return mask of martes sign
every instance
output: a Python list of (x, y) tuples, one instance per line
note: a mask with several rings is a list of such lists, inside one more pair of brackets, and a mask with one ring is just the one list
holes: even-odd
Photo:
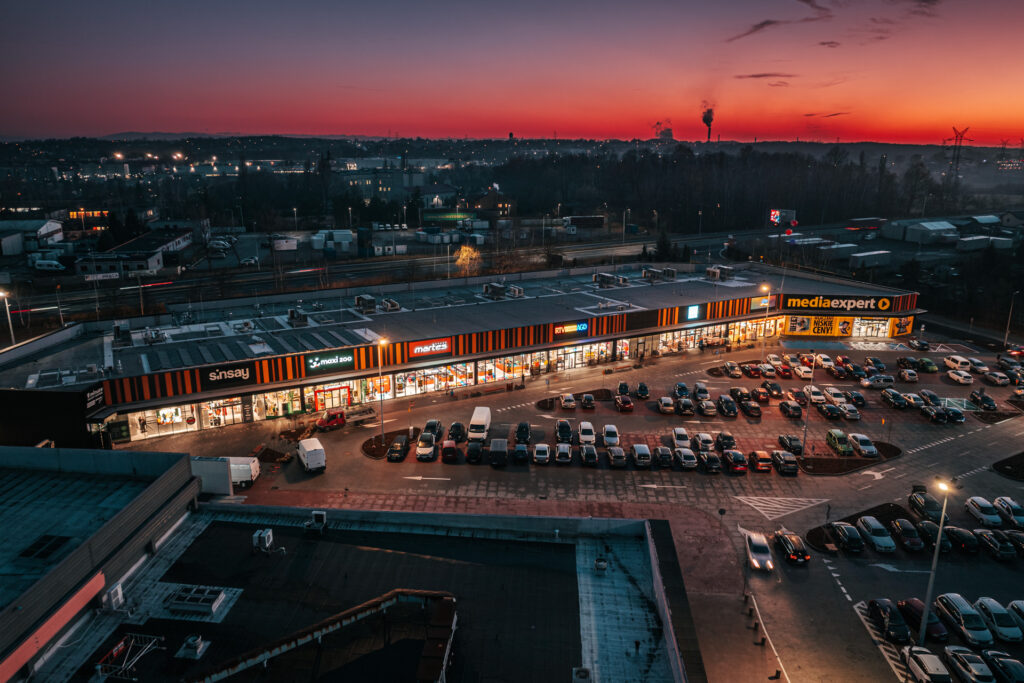
[(832, 310), (840, 312), (856, 312), (879, 313), (890, 311), (893, 305), (893, 299), (889, 297), (832, 296), (824, 296), (820, 295), (811, 297), (806, 296), (784, 295), (784, 308), (792, 310)]
[(410, 358), (416, 358), (429, 356), (446, 355), (450, 355), (451, 351), (451, 339), (446, 337), (436, 339), (413, 342), (409, 344), (409, 354)]

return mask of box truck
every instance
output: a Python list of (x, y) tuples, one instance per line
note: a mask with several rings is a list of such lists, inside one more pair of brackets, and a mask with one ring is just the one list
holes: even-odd
[(260, 466), (258, 458), (251, 456), (246, 457), (229, 457), (231, 481), (234, 486), (244, 488), (251, 487), (260, 474)]
[(306, 472), (323, 472), (326, 468), (326, 456), (325, 451), (319, 439), (315, 438), (308, 438), (300, 441), (297, 448), (297, 457)]

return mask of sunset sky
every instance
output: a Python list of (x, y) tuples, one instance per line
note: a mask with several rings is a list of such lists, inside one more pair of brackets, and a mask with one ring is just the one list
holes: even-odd
[(485, 137), (560, 137), (631, 138), (652, 136), (652, 124), (670, 119), (677, 139), (701, 139), (707, 134), (700, 120), (703, 101), (715, 107), (714, 137), (733, 140), (796, 139), (937, 143), (966, 125), (975, 144), (994, 145), (1007, 138), (1015, 148), (1024, 134), (1024, 55), (1021, 45), (1024, 5), (1021, 0), (526, 0), (503, 3), (486, 0), (397, 1), (297, 0), (293, 2), (194, 0), (154, 3), (129, 0), (7, 2), (0, 27), (1, 137), (39, 137), (108, 134), (123, 131), (163, 131)]

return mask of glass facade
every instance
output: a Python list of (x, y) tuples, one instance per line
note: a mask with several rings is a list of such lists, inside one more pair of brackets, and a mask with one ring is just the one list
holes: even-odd
[(766, 337), (770, 338), (779, 336), (784, 328), (785, 316), (770, 316), (762, 317), (752, 320), (736, 322), (729, 324), (728, 340), (732, 344), (739, 344), (751, 342)]
[(869, 337), (880, 338), (889, 336), (889, 318), (855, 318), (853, 324), (853, 336), (858, 337)]

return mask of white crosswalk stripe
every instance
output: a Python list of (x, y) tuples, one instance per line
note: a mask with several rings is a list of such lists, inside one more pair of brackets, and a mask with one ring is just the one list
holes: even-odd
[(773, 520), (826, 502), (830, 499), (795, 498), (784, 497), (733, 496), (734, 498), (752, 507), (763, 515), (769, 520)]
[(899, 651), (896, 646), (887, 641), (879, 630), (869, 618), (867, 604), (863, 600), (853, 606), (855, 612), (865, 627), (871, 635), (873, 640), (899, 681), (907, 680), (908, 673), (906, 668), (900, 660)]

